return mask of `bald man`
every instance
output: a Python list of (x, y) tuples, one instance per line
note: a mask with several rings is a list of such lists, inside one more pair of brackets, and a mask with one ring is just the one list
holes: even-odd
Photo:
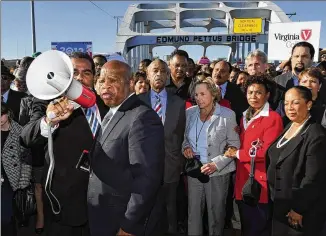
[(102, 67), (99, 81), (99, 93), (101, 98), (110, 110), (104, 118), (91, 153), (91, 171), (88, 190), (88, 212), (91, 234), (95, 236), (134, 235), (154, 235), (147, 231), (151, 216), (152, 210), (163, 181), (164, 161), (165, 154), (164, 145), (164, 129), (161, 121), (155, 112), (130, 91), (131, 75), (131, 68), (125, 63), (118, 61), (109, 61)]

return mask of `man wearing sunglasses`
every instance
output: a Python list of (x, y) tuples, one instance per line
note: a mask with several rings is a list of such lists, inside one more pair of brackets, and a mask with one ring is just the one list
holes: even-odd
[(1, 64), (1, 100), (8, 105), (9, 108), (13, 111), (14, 115), (13, 119), (17, 122), (19, 117), (21, 99), (27, 95), (26, 93), (21, 92), (10, 89), (10, 86), (14, 79), (15, 79), (14, 75), (11, 74), (9, 69), (5, 66)]

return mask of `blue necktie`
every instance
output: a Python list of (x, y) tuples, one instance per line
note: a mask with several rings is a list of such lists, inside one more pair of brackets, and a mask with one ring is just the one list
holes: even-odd
[(95, 104), (93, 107), (87, 109), (86, 112), (86, 118), (88, 122), (93, 135), (94, 138), (95, 136), (97, 131), (100, 126), (100, 123), (97, 117), (97, 108)]

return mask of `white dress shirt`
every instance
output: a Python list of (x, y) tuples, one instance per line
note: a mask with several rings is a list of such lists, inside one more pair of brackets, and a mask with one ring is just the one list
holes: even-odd
[(263, 116), (266, 117), (270, 116), (269, 115), (269, 112), (270, 106), (268, 102), (266, 102), (262, 110), (254, 117), (247, 123), (246, 119), (246, 115), (249, 109), (247, 109), (247, 110), (243, 112), (243, 124), (245, 131), (247, 128), (254, 120), (259, 118)]
[[(193, 148), (192, 148), (196, 155), (200, 154), (200, 161), (204, 164), (208, 163), (207, 148), (208, 148), (207, 137), (208, 128), (210, 124), (210, 120), (207, 120), (205, 123), (201, 121), (199, 117), (198, 116), (197, 120), (194, 125), (190, 128), (189, 135), (189, 141), (191, 144)], [(196, 140), (197, 142), (197, 148), (196, 145)]]
[(106, 120), (107, 116), (111, 116), (111, 118), (106, 122), (105, 123), (105, 125), (103, 122), (104, 127), (102, 127), (102, 134), (108, 125), (110, 121), (111, 121), (115, 114), (124, 102), (134, 94), (135, 93), (131, 93), (120, 105), (113, 107), (111, 107), (109, 112), (107, 113), (103, 119), (104, 122)]
[(165, 89), (165, 88), (159, 93), (157, 93), (151, 89), (150, 96), (151, 94), (151, 103), (153, 110), (156, 104), (157, 100), (156, 96), (159, 96), (161, 101), (162, 107), (162, 121), (164, 125), (166, 115), (167, 99), (167, 93)]

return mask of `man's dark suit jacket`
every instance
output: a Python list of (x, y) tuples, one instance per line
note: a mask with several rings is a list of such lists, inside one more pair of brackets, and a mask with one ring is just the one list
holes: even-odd
[(235, 113), (236, 115), (236, 119), (238, 124), (240, 124), (240, 120), (243, 115), (243, 113), (248, 107), (249, 106), (247, 100), (245, 96), (241, 90), (236, 84), (229, 82), (228, 81), (224, 98), (230, 102), (231, 108)]
[(316, 124), (314, 120), (310, 118), (303, 127), (297, 136), (292, 139), (283, 148), (281, 152), (275, 150), (275, 145), (284, 134), (288, 130), (289, 126), (285, 129), (278, 139), (272, 144), (266, 153), (267, 177), (270, 187), (272, 197), (274, 197), (273, 212), (273, 235), (297, 235), (299, 234), (284, 233), (284, 227), (289, 228), (286, 215), (292, 209), (297, 213), (303, 216), (303, 229), (306, 235), (319, 235), (314, 231), (319, 229), (324, 223), (326, 219), (326, 191), (325, 187), (326, 183), (326, 161), (325, 157), (326, 149), (326, 137), (325, 132), (321, 125)]
[(92, 172), (89, 179), (88, 198), (88, 214), (91, 234), (95, 236), (115, 236), (120, 227), (126, 232), (137, 236), (144, 235), (147, 227), (148, 218), (154, 205), (159, 189), (163, 182), (164, 160), (164, 129), (162, 123), (157, 114), (135, 95), (126, 99), (112, 118), (102, 134), (101, 129), (91, 152), (91, 164)]
[(294, 85), (294, 83), (292, 77), (292, 72), (288, 72), (286, 73), (285, 73), (275, 77), (274, 80), (277, 84), (278, 84), (283, 88), (286, 90), (293, 87)]
[[(92, 146), (94, 139), (87, 120), (81, 108), (77, 108), (68, 119), (59, 123), (59, 126), (53, 134), (53, 138), (55, 165), (52, 183), (52, 191), (60, 202), (62, 209), (60, 215), (53, 220), (58, 220), (60, 224), (71, 226), (80, 226), (86, 223), (88, 219), (87, 214), (87, 190), (89, 174), (75, 168), (84, 149), (89, 151)], [(45, 144), (46, 149), (44, 179), (45, 181), (49, 162), (49, 154), (47, 148), (47, 138), (40, 135), (40, 123), (46, 113), (46, 109), (49, 101), (35, 99), (32, 108), (33, 113), (30, 121), (24, 128), (21, 135), (21, 140), (25, 146), (30, 147), (37, 145)], [(103, 117), (107, 111), (102, 100), (97, 97), (97, 104), (102, 117)], [(52, 213), (49, 202), (47, 197), (44, 198), (46, 215), (51, 217)]]
[[(165, 144), (165, 161), (164, 182), (169, 183), (178, 182), (180, 178), (180, 174), (183, 166), (184, 158), (181, 152), (181, 148), (184, 137), (186, 119), (185, 112), (185, 101), (176, 95), (171, 92), (167, 92), (167, 104), (165, 118), (164, 126)], [(151, 91), (137, 96), (143, 101), (150, 107), (152, 107), (151, 102)]]
[(9, 89), (8, 98), (6, 103), (11, 110), (13, 111), (14, 115), (14, 119), (17, 123), (19, 120), (20, 106), (22, 98), (26, 97), (27, 95), (26, 93), (22, 92), (15, 91), (11, 89)]

